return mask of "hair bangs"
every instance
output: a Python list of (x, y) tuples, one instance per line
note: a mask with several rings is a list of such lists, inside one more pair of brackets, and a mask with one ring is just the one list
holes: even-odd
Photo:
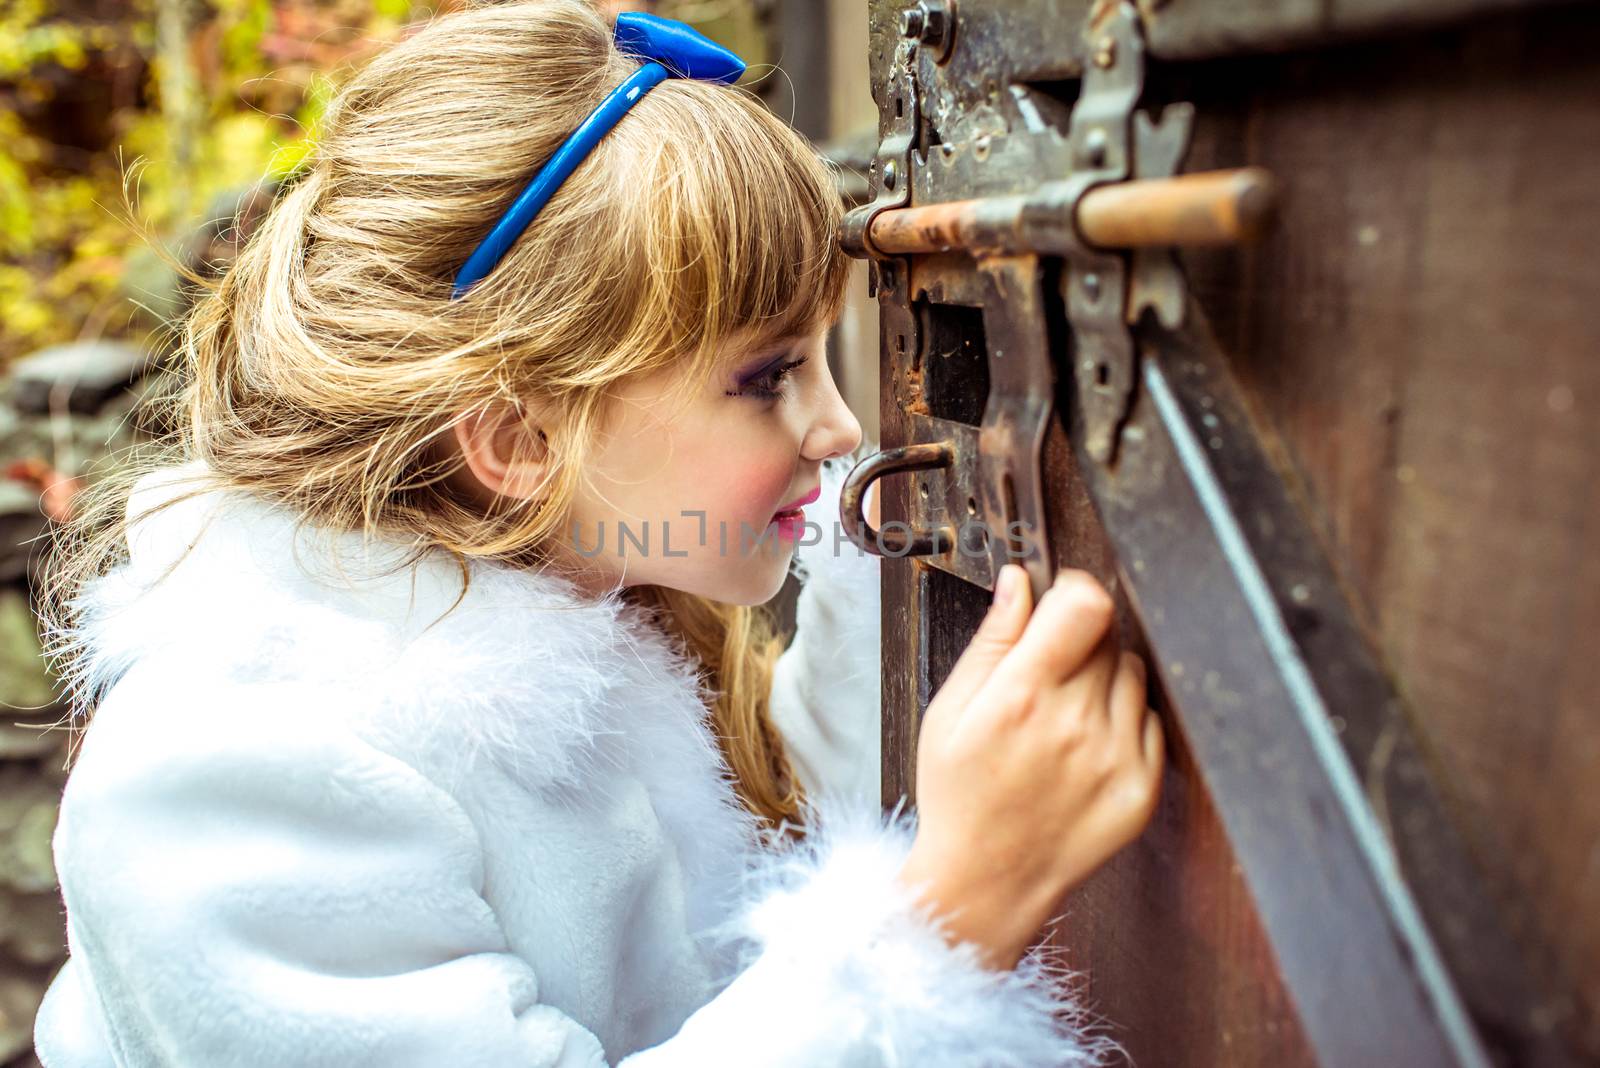
[(617, 143), (615, 150), (647, 163), (627, 180), (651, 192), (634, 200), (642, 217), (633, 224), (644, 237), (638, 250), (651, 264), (643, 305), (656, 305), (652, 320), (671, 324), (663, 338), (672, 358), (709, 370), (716, 353), (731, 341), (754, 346), (815, 331), (836, 319), (843, 305), (849, 264), (836, 239), (843, 208), (835, 177), (813, 147), (745, 91), (675, 79), (661, 85), (635, 109), (649, 116), (629, 129), (629, 140), (657, 137), (655, 145)]

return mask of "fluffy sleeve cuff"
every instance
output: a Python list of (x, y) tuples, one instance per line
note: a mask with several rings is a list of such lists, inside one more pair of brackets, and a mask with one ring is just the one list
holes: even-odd
[(996, 971), (979, 964), (975, 946), (951, 943), (896, 878), (914, 837), (911, 821), (856, 804), (829, 801), (809, 825), (814, 828), (801, 844), (771, 855), (751, 875), (749, 906), (733, 932), (746, 944), (749, 964), (728, 989), (688, 1022), (684, 1032), (741, 1030), (775, 1056), (757, 1058), (762, 1065), (832, 1065), (856, 1068), (1078, 1068), (1108, 1064), (1119, 1049), (1108, 1036), (1097, 1034), (1067, 986), (1068, 974), (1035, 950), (1014, 971)]

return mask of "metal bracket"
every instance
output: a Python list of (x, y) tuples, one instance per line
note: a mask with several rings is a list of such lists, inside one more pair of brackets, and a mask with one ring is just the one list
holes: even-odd
[[(1167, 249), (1143, 249), (1133, 255), (1131, 267), (1122, 254), (1090, 246), (1074, 228), (1066, 242), (1062, 295), (1074, 341), (1073, 371), (1082, 412), (1086, 452), (1098, 463), (1114, 461), (1121, 427), (1127, 416), (1137, 374), (1137, 350), (1129, 326), (1147, 306), (1170, 328), (1181, 324), (1186, 292), (1176, 260)], [(1144, 82), (1144, 40), (1136, 8), (1126, 1), (1095, 7), (1086, 28), (1087, 53), (1081, 91), (1070, 117), (1068, 141), (1073, 172), (1065, 181), (1064, 196), (1076, 216), (1076, 207), (1092, 188), (1130, 178), (1166, 177), (1176, 173), (1189, 144), (1195, 111), (1186, 103), (1167, 108), (1159, 122), (1135, 110)]]
[[(1175, 330), (1183, 325), (1187, 303), (1187, 288), (1180, 265), (1172, 247), (1145, 247), (1133, 248), (1126, 320), (1131, 327), (1148, 307), (1165, 329)], [(1152, 120), (1146, 111), (1134, 113), (1134, 177), (1138, 179), (1168, 177), (1177, 174), (1191, 142), (1195, 113), (1192, 103), (1183, 102), (1167, 105), (1159, 120)]]
[[(903, 265), (903, 259), (880, 252), (872, 243), (870, 233), (873, 220), (884, 211), (902, 207), (909, 203), (912, 183), (913, 150), (917, 129), (919, 103), (913, 61), (917, 46), (915, 38), (904, 36), (897, 42), (895, 58), (884, 87), (890, 101), (881, 109), (880, 144), (871, 166), (871, 181), (876, 194), (872, 201), (848, 212), (840, 224), (839, 241), (848, 255), (871, 260), (870, 295), (878, 295), (885, 282), (885, 264)], [(888, 271), (891, 284), (896, 270), (891, 266)]]
[(1034, 597), (1041, 597), (1054, 580), (1056, 567), (1048, 534), (1049, 513), (1044, 498), (1043, 447), (1054, 407), (1055, 386), (1044, 306), (1043, 273), (1037, 255), (990, 256), (978, 261), (989, 297), (984, 306), (985, 329), (989, 344), (990, 391), (982, 425), (980, 457), (987, 516), (1000, 522), (1000, 536), (990, 538), (991, 571), (995, 576), (1007, 562), (1019, 562), (1028, 573)]

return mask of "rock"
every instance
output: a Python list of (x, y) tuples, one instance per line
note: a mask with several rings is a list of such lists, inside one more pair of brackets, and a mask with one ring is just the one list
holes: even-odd
[(90, 341), (51, 346), (16, 361), (11, 374), (13, 406), (22, 413), (43, 414), (62, 410), (85, 414), (93, 414), (148, 370), (151, 362), (149, 355), (138, 346), (116, 341)]

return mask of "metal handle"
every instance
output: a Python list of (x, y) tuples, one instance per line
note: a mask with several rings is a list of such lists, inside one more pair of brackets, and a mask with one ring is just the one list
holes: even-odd
[(1258, 239), (1272, 220), (1278, 189), (1270, 172), (1254, 167), (1111, 183), (1089, 189), (1077, 204), (1057, 194), (1064, 189), (1045, 185), (1035, 195), (970, 200), (882, 211), (870, 220), (867, 237), (872, 247), (884, 255), (922, 254), (954, 250), (1001, 252), (1029, 250), (1050, 253), (1063, 252), (1059, 235), (1074, 226), (1090, 246), (1106, 249), (1239, 244)]
[(903, 523), (887, 523), (885, 527), (899, 527), (907, 529), (879, 530), (870, 525), (864, 515), (865, 492), (873, 482), (891, 473), (950, 468), (955, 452), (947, 442), (915, 444), (881, 451), (860, 461), (846, 477), (841, 494), (840, 518), (846, 533), (857, 546), (876, 555), (893, 557), (943, 555), (955, 546), (955, 532), (948, 526), (941, 526), (929, 531), (912, 531)]

